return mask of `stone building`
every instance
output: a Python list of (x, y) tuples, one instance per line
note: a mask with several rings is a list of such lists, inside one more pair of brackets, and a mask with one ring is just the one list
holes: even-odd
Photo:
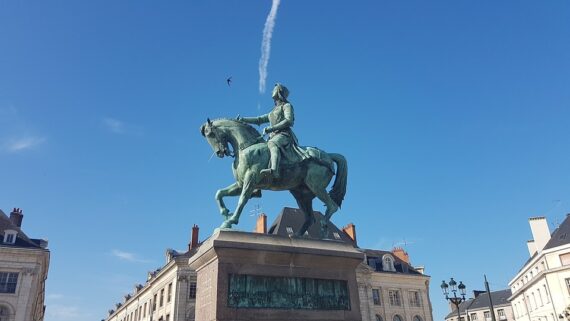
[(357, 279), (359, 286), (360, 302), (363, 321), (432, 321), (432, 309), (429, 297), (429, 285), (430, 277), (423, 274), (423, 268), (413, 268), (410, 263), (408, 254), (402, 248), (395, 248), (392, 252), (367, 249), (363, 249), (366, 261), (361, 264), (357, 270)]
[[(489, 297), (486, 291), (474, 291), (474, 297), (467, 300), (459, 305), (460, 321), (492, 321)], [(496, 321), (513, 321), (515, 320), (512, 307), (508, 299), (511, 295), (510, 289), (495, 291), (491, 292), (491, 301), (492, 303)], [(446, 321), (457, 321), (458, 317), (456, 307), (450, 304), (451, 310), (452, 310), (445, 318)]]
[(22, 210), (15, 208), (8, 216), (0, 210), (0, 321), (43, 321), (45, 309), (44, 301), (45, 297), (45, 283), (47, 278), (50, 258), (50, 253), (47, 247), (47, 241), (40, 239), (31, 239), (21, 229), (23, 218)]
[[(362, 321), (433, 321), (431, 304), (429, 297), (429, 276), (423, 274), (423, 268), (412, 268), (407, 252), (400, 248), (388, 251), (357, 248), (355, 227), (352, 223), (341, 229), (330, 223), (329, 232), (334, 241), (349, 243), (363, 252), (365, 258), (356, 271)], [(150, 273), (146, 283), (135, 287), (134, 292), (125, 296), (123, 302), (116, 304), (115, 308), (109, 311), (109, 315), (105, 321), (189, 321), (194, 320), (196, 289), (196, 273), (188, 267), (189, 258), (195, 254), (198, 246), (198, 230), (195, 226), (188, 252), (182, 254), (167, 250), (168, 263), (158, 271)], [(273, 235), (290, 236), (304, 223), (304, 216), (298, 209), (284, 208), (271, 226), (267, 227), (267, 217), (263, 214), (259, 216), (253, 232)], [(319, 238), (320, 232), (319, 224), (313, 224), (306, 233), (308, 238)], [(173, 296), (168, 300), (162, 299), (164, 292), (167, 297)], [(319, 220), (321, 213), (314, 212)]]
[(556, 230), (551, 234), (545, 217), (534, 217), (529, 219), (533, 239), (527, 242), (530, 257), (509, 283), (512, 293), (509, 300), (512, 304), (516, 321), (543, 321), (570, 320), (570, 216), (569, 214)]
[(196, 251), (199, 245), (198, 238), (199, 228), (195, 225), (192, 229), (192, 236), (186, 252), (181, 254), (171, 249), (166, 250), (166, 263), (162, 268), (148, 273), (146, 283), (135, 285), (133, 293), (125, 294), (122, 301), (115, 304), (114, 308), (108, 311), (107, 321), (180, 321), (189, 321), (194, 320), (194, 313), (196, 294), (196, 273), (189, 268), (188, 260)]

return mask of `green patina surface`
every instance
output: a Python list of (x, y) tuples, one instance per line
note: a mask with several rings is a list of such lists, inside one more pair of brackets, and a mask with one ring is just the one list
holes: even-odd
[[(217, 191), (215, 198), (224, 220), (220, 228), (231, 228), (239, 223), (240, 216), (249, 199), (253, 197), (261, 197), (261, 190), (288, 191), (294, 196), (300, 209), (305, 215), (305, 222), (296, 232), (296, 236), (303, 236), (314, 221), (312, 202), (315, 197), (323, 202), (326, 208), (324, 218), (320, 220), (322, 238), (329, 238), (328, 223), (331, 217), (341, 207), (346, 191), (348, 166), (345, 157), (336, 153), (328, 153), (314, 147), (299, 147), (297, 138), (293, 131), (294, 117), (293, 105), (287, 100), (289, 90), (284, 86), (278, 83), (271, 94), (275, 104), (268, 114), (255, 117), (237, 117), (237, 119), (220, 119), (207, 122), (201, 126), (200, 131), (212, 148), (214, 154), (221, 158), (227, 156), (234, 157), (232, 169), (236, 182)], [(230, 212), (225, 203), (224, 197), (240, 196), (235, 212)], [(259, 125), (269, 123), (263, 130), (263, 135), (249, 124)], [(330, 192), (326, 189), (334, 175), (335, 179)], [(267, 133), (269, 137), (267, 142), (264, 138)]]
[(350, 310), (350, 298), (348, 290), (347, 281), (343, 280), (335, 280), (308, 278), (292, 277), (276, 277), (251, 275), (229, 274), (228, 306), (235, 308), (260, 308), (283, 309), (328, 310)]

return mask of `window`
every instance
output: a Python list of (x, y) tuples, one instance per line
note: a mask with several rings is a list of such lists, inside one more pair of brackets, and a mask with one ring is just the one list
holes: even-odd
[(543, 306), (544, 305), (542, 296), (541, 291), (540, 289), (537, 289), (538, 297), (540, 305), (541, 306)]
[(197, 290), (197, 284), (195, 282), (191, 282), (190, 285), (189, 294), (189, 298), (194, 299), (196, 298)]
[(388, 293), (389, 293), (389, 297), (390, 305), (395, 306), (401, 306), (400, 295), (399, 290), (389, 290)]
[(420, 295), (418, 291), (410, 291), (409, 294), (409, 300), (410, 306), (415, 307), (419, 307), (421, 306), (420, 301)]
[(0, 272), (0, 293), (15, 293), (16, 291), (17, 281), (18, 277), (18, 273)]
[(0, 321), (7, 321), (10, 315), (8, 308), (4, 306), (0, 306)]
[(487, 320), (491, 320), (490, 311), (484, 311), (484, 319)]
[(477, 321), (477, 314), (475, 313), (471, 313), (470, 316), (471, 321)]
[(413, 321), (422, 321), (421, 317), (417, 315), (413, 317)]
[(16, 230), (14, 230), (8, 229), (4, 231), (4, 243), (10, 244), (14, 244), (16, 240), (17, 232)]
[(166, 317), (166, 321), (170, 321), (170, 314), (167, 314)]
[(390, 271), (395, 272), (393, 256), (387, 254), (383, 256), (383, 270), (386, 271)]
[(526, 297), (529, 310), (532, 311), (533, 311), (532, 303), (529, 296), (527, 295)]
[(152, 310), (153, 312), (156, 311), (157, 294), (154, 294), (152, 306)]
[(145, 301), (143, 311), (143, 317), (147, 317), (146, 316), (147, 303)]
[(379, 289), (372, 289), (372, 293), (373, 301), (374, 305), (381, 305), (380, 294), (380, 293)]
[(167, 301), (168, 302), (172, 301), (171, 300), (172, 290), (172, 284), (171, 282), (168, 286)]
[(499, 320), (505, 320), (507, 319), (506, 316), (504, 309), (499, 309), (498, 308), (497, 313), (499, 317)]
[(546, 299), (546, 303), (550, 303), (550, 300), (548, 292), (547, 287), (546, 285), (543, 285)]
[(394, 315), (393, 320), (394, 321), (403, 321), (402, 317), (398, 315)]
[(161, 289), (160, 294), (160, 302), (159, 306), (162, 307), (164, 303), (164, 289)]
[(383, 318), (378, 314), (375, 315), (376, 321), (383, 321)]

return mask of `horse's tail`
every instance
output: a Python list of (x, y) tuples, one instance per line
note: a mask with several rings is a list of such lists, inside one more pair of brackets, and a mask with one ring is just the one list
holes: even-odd
[(330, 153), (329, 155), (336, 164), (337, 169), (336, 170), (335, 180), (332, 188), (329, 194), (333, 201), (340, 207), (346, 193), (347, 177), (348, 168), (346, 158), (340, 154)]

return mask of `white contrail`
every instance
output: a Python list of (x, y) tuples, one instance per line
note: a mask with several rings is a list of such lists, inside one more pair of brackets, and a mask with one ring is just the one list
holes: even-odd
[(271, 40), (275, 23), (278, 7), (280, 3), (280, 0), (272, 0), (272, 6), (266, 20), (263, 32), (263, 36), (261, 48), (261, 57), (259, 61), (259, 74), (260, 78), (259, 83), (259, 90), (261, 94), (265, 92), (267, 73), (267, 68), (269, 60), (270, 54), (271, 44)]

